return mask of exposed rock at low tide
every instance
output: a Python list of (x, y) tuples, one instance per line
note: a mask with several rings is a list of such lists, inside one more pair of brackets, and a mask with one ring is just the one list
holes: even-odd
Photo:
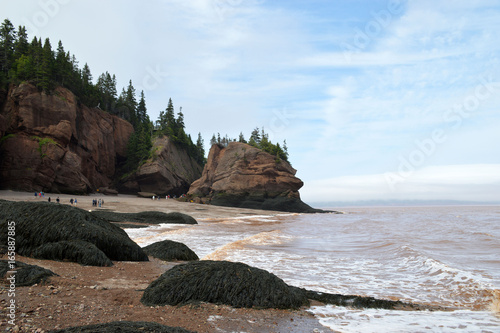
[(167, 326), (152, 322), (142, 322), (120, 321), (114, 322), (81, 326), (49, 331), (52, 333), (116, 333), (120, 332), (123, 333), (134, 333), (138, 332), (151, 333), (196, 333), (182, 328)]
[[(0, 278), (4, 279), (10, 285), (10, 281), (14, 281), (16, 287), (29, 286), (42, 283), (48, 280), (51, 276), (55, 276), (56, 274), (49, 270), (35, 265), (31, 265), (16, 261), (13, 262), (5, 260), (0, 260)], [(8, 279), (9, 277), (8, 271), (16, 273), (12, 273), (14, 277), (12, 280)]]
[(230, 305), (234, 307), (278, 308), (282, 309), (297, 308), (309, 303), (304, 293), (297, 289), (290, 288), (285, 282), (273, 274), (261, 269), (249, 266), (245, 264), (222, 261), (194, 261), (186, 264), (178, 265), (167, 271), (149, 285), (141, 299), (142, 303), (149, 306), (160, 305), (177, 305), (189, 303), (206, 302)]
[(295, 212), (315, 213), (324, 211), (312, 208), (300, 200), (299, 189), (303, 186), (303, 182), (295, 176), (296, 170), (287, 162), (259, 149), (243, 143), (231, 142), (226, 148), (214, 144), (211, 149), (201, 177), (192, 184), (188, 193), (195, 202), (209, 203), (215, 205), (245, 208)]
[(188, 261), (199, 260), (199, 258), (194, 251), (192, 251), (189, 247), (182, 243), (169, 240), (164, 240), (149, 245), (143, 248), (144, 252), (145, 252), (149, 255), (161, 260), (168, 261)]
[[(84, 257), (93, 256), (95, 262), (104, 254), (109, 260), (124, 261), (148, 261), (148, 257), (136, 243), (131, 240), (125, 231), (104, 219), (98, 217), (87, 211), (75, 207), (45, 202), (11, 202), (0, 199), (0, 245), (6, 245), (9, 221), (15, 221), (16, 245), (16, 252), (24, 256), (32, 257), (40, 247), (40, 251), (50, 243), (79, 240), (93, 244), (99, 251), (92, 251), (92, 247), (87, 246)], [(81, 247), (51, 244), (51, 255), (60, 254), (57, 260), (81, 258)], [(66, 252), (69, 248), (73, 248), (71, 253)]]

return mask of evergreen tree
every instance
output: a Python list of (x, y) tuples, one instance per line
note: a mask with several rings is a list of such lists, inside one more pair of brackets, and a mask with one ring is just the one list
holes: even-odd
[(217, 140), (215, 135), (214, 133), (210, 141), (210, 146), (214, 146), (212, 145), (217, 144)]
[(17, 59), (21, 57), (23, 55), (28, 55), (29, 51), (29, 46), (28, 37), (25, 26), (19, 26), (17, 34), (17, 39), (15, 43), (15, 58)]
[(247, 141), (246, 141), (242, 132), (240, 132), (238, 142), (243, 143), (247, 143)]
[(198, 133), (198, 136), (196, 144), (197, 154), (197, 160), (201, 165), (205, 164), (205, 156), (204, 141), (201, 135), (201, 133)]
[(12, 23), (6, 18), (0, 27), (0, 72), (3, 73), (3, 77), (6, 79), (9, 71), (13, 63), (16, 38), (16, 34), (15, 29)]
[(54, 59), (50, 42), (49, 38), (46, 38), (41, 54), (41, 58), (40, 65), (38, 68), (38, 73), (39, 81), (37, 85), (40, 88), (46, 93), (49, 93), (52, 89), (52, 75), (53, 61)]
[(137, 117), (137, 121), (141, 123), (145, 123), (147, 120), (147, 112), (145, 100), (144, 91), (141, 91), (140, 99), (139, 103), (137, 107), (137, 113), (136, 111)]
[(258, 127), (256, 127), (252, 132), (248, 143), (252, 146), (257, 147), (259, 147), (261, 139), (260, 135), (260, 131)]

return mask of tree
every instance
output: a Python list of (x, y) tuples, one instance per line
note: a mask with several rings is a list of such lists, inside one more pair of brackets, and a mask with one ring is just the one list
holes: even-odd
[(260, 131), (258, 127), (256, 127), (252, 132), (248, 143), (252, 146), (257, 147), (259, 147), (261, 139), (260, 135)]
[(210, 145), (213, 146), (215, 144), (217, 144), (217, 140), (215, 135), (214, 133), (210, 141)]
[(197, 152), (197, 161), (201, 164), (205, 164), (205, 156), (204, 141), (201, 135), (201, 133), (198, 133), (198, 136), (196, 144)]
[(46, 38), (44, 44), (43, 49), (41, 55), (41, 60), (39, 68), (38, 66), (38, 71), (39, 81), (37, 85), (40, 88), (46, 93), (49, 93), (52, 89), (52, 83), (53, 63), (54, 59), (50, 42), (49, 38)]
[(242, 132), (240, 132), (238, 142), (243, 143), (247, 143), (247, 141), (246, 141)]
[(146, 105), (145, 100), (144, 91), (141, 91), (140, 100), (137, 107), (137, 113), (136, 111), (137, 117), (137, 121), (141, 123), (144, 123), (148, 119)]
[(17, 59), (21, 57), (23, 55), (28, 55), (29, 51), (28, 34), (27, 36), (26, 28), (23, 26), (19, 26), (17, 34), (17, 39), (15, 43), (15, 58)]
[(9, 19), (5, 19), (0, 28), (0, 72), (4, 73), (4, 77), (6, 77), (13, 63), (13, 59), (15, 47), (16, 35), (15, 29)]

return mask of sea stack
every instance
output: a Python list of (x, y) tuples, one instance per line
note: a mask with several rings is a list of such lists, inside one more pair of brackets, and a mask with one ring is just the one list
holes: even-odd
[(202, 176), (191, 185), (188, 194), (195, 202), (208, 203), (215, 205), (245, 208), (308, 213), (323, 212), (312, 208), (300, 200), (299, 189), (303, 186), (303, 182), (295, 176), (296, 170), (287, 162), (259, 149), (244, 143), (232, 142), (225, 147), (218, 145), (213, 145), (210, 150), (207, 163), (204, 168)]

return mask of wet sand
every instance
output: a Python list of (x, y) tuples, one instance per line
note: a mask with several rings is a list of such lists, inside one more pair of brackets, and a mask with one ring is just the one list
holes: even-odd
[[(3, 317), (0, 323), (0, 331), (44, 332), (52, 329), (122, 320), (133, 321), (149, 321), (171, 326), (177, 326), (199, 332), (332, 332), (320, 325), (318, 319), (303, 309), (298, 310), (256, 309), (236, 309), (229, 306), (209, 304), (188, 305), (180, 307), (167, 306), (155, 307), (144, 306), (140, 301), (143, 289), (165, 271), (177, 264), (164, 262), (150, 257), (150, 262), (115, 262), (113, 267), (100, 267), (82, 266), (75, 263), (40, 260), (18, 256), (17, 260), (47, 268), (60, 276), (51, 279), (47, 284), (16, 288), (15, 300), (17, 305), (15, 327), (7, 324)], [(230, 208), (179, 202), (172, 200), (154, 200), (127, 195), (109, 196), (100, 195), (82, 196), (45, 194), (45, 198), (35, 198), (33, 193), (0, 191), (0, 199), (16, 201), (46, 201), (50, 195), (52, 201), (59, 196), (62, 204), (69, 204), (70, 198), (77, 198), (78, 207), (89, 210), (98, 209), (92, 206), (92, 198), (103, 199), (105, 205), (101, 208), (121, 212), (137, 212), (151, 210), (166, 212), (178, 211), (192, 216), (197, 219), (212, 219), (237, 217), (253, 215), (274, 215), (283, 213), (257, 210)], [(0, 306), (3, 314), (9, 298), (6, 285), (0, 285)]]

